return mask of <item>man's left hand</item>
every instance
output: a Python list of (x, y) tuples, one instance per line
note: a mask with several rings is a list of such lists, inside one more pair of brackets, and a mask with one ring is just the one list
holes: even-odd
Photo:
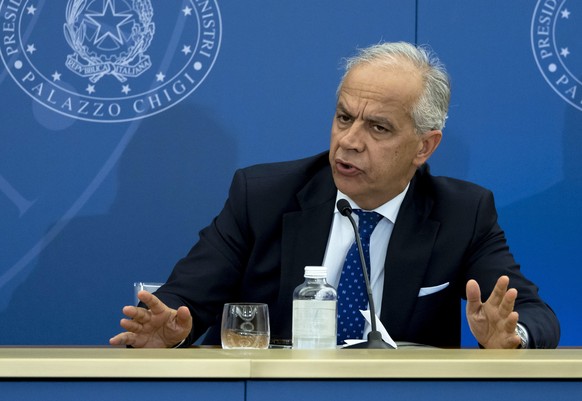
[(520, 345), (520, 338), (515, 332), (518, 320), (518, 313), (513, 310), (517, 294), (517, 289), (508, 289), (509, 279), (507, 276), (501, 276), (498, 280), (491, 294), (485, 303), (481, 303), (481, 292), (478, 283), (474, 280), (468, 280), (466, 287), (467, 300), (466, 309), (466, 314), (469, 326), (473, 335), (484, 348), (503, 348), (507, 349), (516, 348)]

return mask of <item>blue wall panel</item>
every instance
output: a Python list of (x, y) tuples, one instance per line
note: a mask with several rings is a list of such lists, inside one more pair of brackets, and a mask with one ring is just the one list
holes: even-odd
[[(582, 215), (579, 211), (582, 198), (581, 161), (578, 150), (582, 142), (582, 83), (582, 49), (578, 39), (581, 33), (582, 7), (580, 3), (566, 0), (469, 2), (458, 0), (441, 1), (419, 0), (418, 19), (418, 42), (431, 45), (445, 62), (452, 76), (453, 90), (449, 121), (441, 148), (432, 161), (433, 172), (471, 180), (491, 189), (495, 192), (501, 223), (507, 234), (511, 248), (526, 275), (539, 285), (541, 294), (555, 310), (562, 324), (562, 345), (580, 345), (582, 326), (579, 318), (581, 305), (577, 288), (582, 278), (578, 254), (582, 237)], [(558, 84), (566, 76), (569, 84)]]

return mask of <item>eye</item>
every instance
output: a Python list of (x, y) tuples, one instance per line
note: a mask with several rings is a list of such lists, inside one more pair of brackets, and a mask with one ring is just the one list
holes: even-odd
[(380, 133), (384, 133), (389, 132), (389, 129), (381, 125), (375, 124), (372, 127), (374, 131)]
[(345, 124), (350, 122), (351, 121), (351, 117), (349, 115), (342, 113), (337, 113), (336, 115), (336, 119), (337, 119), (339, 123)]

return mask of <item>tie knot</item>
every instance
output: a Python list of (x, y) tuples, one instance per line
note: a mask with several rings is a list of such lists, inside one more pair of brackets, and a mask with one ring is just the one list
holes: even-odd
[(370, 212), (364, 211), (360, 209), (354, 209), (354, 213), (356, 213), (359, 217), (358, 230), (361, 237), (369, 238), (378, 223), (382, 218), (382, 216), (376, 212)]

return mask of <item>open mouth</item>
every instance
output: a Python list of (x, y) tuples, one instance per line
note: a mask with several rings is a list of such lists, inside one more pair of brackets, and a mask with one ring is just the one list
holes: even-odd
[(343, 175), (350, 176), (356, 175), (360, 173), (360, 169), (349, 163), (339, 160), (337, 161), (336, 162), (336, 168), (337, 172)]

